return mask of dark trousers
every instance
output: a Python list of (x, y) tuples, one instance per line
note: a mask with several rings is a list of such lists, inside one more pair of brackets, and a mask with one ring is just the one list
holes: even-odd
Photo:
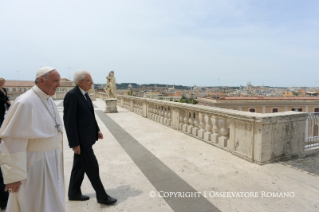
[(99, 199), (106, 199), (108, 196), (101, 181), (99, 174), (99, 166), (93, 150), (92, 147), (81, 147), (81, 152), (78, 156), (78, 154), (74, 154), (73, 168), (72, 169), (70, 180), (68, 196), (70, 197), (74, 197), (82, 195), (81, 190), (81, 186), (84, 176), (85, 172), (92, 185), (96, 193), (96, 198)]
[(1, 207), (7, 203), (9, 194), (7, 194), (9, 193), (4, 191), (5, 189), (4, 181), (3, 178), (1, 168), (0, 169), (0, 205)]
[(0, 128), (4, 120), (5, 113), (1, 111), (0, 112)]
[[(3, 206), (1, 205), (6, 205), (6, 203), (8, 199), (8, 194), (9, 196), (8, 192), (3, 191), (5, 190), (5, 186), (2, 174), (2, 171), (0, 167), (0, 205)], [(0, 118), (0, 128), (2, 124), (4, 119), (4, 112), (3, 114), (1, 110), (0, 113), (1, 111)]]

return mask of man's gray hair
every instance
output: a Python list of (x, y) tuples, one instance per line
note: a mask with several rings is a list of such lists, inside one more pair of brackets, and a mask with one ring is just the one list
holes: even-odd
[[(47, 73), (42, 76), (41, 77), (44, 77), (42, 78), (47, 79), (47, 76), (53, 71), (51, 71)], [(35, 84), (37, 85), (39, 83), (39, 79), (40, 77), (39, 77), (35, 79)]]
[(74, 83), (77, 85), (78, 85), (80, 80), (84, 80), (87, 74), (91, 75), (90, 74), (87, 70), (77, 70), (79, 71), (75, 72), (73, 79), (74, 79)]

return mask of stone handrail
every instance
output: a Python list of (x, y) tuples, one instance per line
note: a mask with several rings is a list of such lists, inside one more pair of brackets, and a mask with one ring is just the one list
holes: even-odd
[[(118, 97), (118, 106), (124, 108), (144, 117), (155, 121), (216, 146), (217, 146), (251, 162), (262, 164), (299, 155), (304, 152), (305, 125), (307, 117), (307, 113), (293, 112), (295, 111), (266, 114), (246, 112), (220, 108), (166, 101), (122, 95)], [(98, 93), (96, 98), (105, 99), (106, 93)]]

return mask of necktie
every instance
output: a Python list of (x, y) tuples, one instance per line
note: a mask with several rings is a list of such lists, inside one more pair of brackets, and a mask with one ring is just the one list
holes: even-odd
[(89, 93), (85, 93), (86, 100), (88, 104), (90, 107), (91, 109), (92, 107), (90, 102), (90, 98), (88, 94)]

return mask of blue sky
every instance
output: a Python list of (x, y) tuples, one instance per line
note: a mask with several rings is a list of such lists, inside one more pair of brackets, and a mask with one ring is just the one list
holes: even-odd
[(318, 72), (319, 68), (319, 1), (269, 0), (265, 1), (249, 0), (209, 0), (184, 1), (180, 0), (130, 0), (125, 1), (117, 0), (30, 0), (26, 1), (8, 0), (0, 0), (0, 77), (7, 79), (17, 79), (19, 70), (19, 79), (33, 80), (39, 66), (51, 66), (57, 69), (62, 77), (69, 78), (77, 69), (86, 69), (90, 71), (95, 83), (105, 83), (105, 78), (109, 71), (114, 70), (118, 82), (152, 83), (213, 86), (219, 85), (234, 86), (244, 85), (250, 80), (253, 85), (286, 86), (319, 86)]

